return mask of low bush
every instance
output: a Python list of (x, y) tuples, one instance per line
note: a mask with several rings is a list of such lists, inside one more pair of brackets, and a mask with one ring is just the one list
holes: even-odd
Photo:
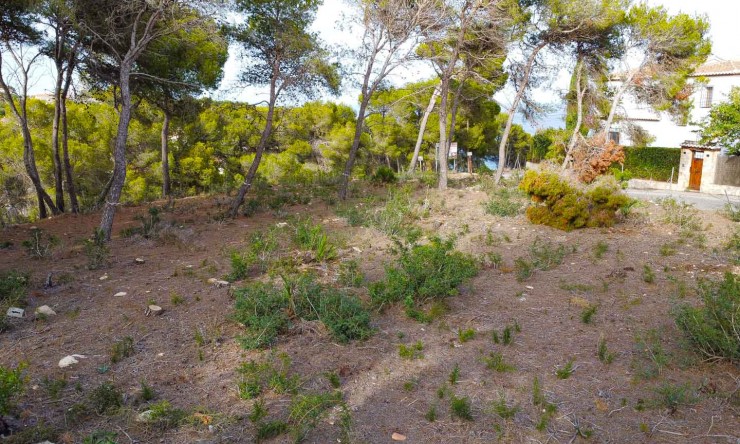
[(123, 402), (123, 396), (120, 390), (113, 385), (107, 382), (103, 383), (91, 392), (89, 398), (92, 409), (99, 414), (112, 414), (122, 406)]
[(567, 231), (579, 228), (590, 227), (605, 227), (612, 226), (615, 222), (618, 209), (625, 211), (632, 203), (631, 199), (620, 192), (618, 185), (613, 186), (599, 182), (585, 192), (575, 188), (554, 172), (543, 172), (527, 171), (520, 185), (520, 189), (527, 193), (536, 204), (528, 207), (526, 213), (528, 218), (532, 223), (546, 225)]
[(524, 281), (530, 278), (536, 270), (547, 271), (561, 264), (567, 254), (575, 252), (575, 247), (569, 248), (562, 244), (554, 244), (548, 241), (542, 241), (538, 236), (529, 248), (529, 259), (521, 257), (514, 260), (514, 264), (516, 277), (519, 282)]
[(22, 242), (22, 245), (33, 259), (42, 259), (50, 257), (54, 249), (59, 245), (60, 241), (56, 236), (44, 233), (44, 231), (38, 228), (33, 228), (31, 232), (31, 237), (28, 239)]
[(390, 168), (386, 166), (380, 166), (375, 172), (372, 177), (372, 181), (378, 183), (396, 183), (397, 179), (396, 173)]
[(300, 383), (299, 377), (290, 373), (291, 360), (287, 354), (283, 353), (276, 354), (272, 353), (264, 360), (259, 362), (253, 361), (244, 363), (236, 370), (239, 375), (237, 384), (239, 395), (242, 399), (253, 399), (259, 396), (267, 389), (271, 390), (277, 394), (296, 393)]
[(295, 229), (294, 240), (299, 248), (312, 251), (315, 255), (316, 260), (320, 262), (336, 258), (336, 249), (330, 243), (327, 235), (322, 225), (313, 223), (310, 218), (298, 218), (294, 224)]
[(14, 401), (22, 392), (26, 380), (23, 374), (26, 365), (21, 364), (13, 369), (4, 367), (0, 365), (0, 416), (10, 413), (10, 411), (14, 406)]
[(294, 278), (283, 277), (284, 284), (282, 288), (276, 288), (273, 284), (255, 283), (236, 291), (236, 311), (233, 318), (247, 327), (248, 331), (240, 338), (242, 345), (248, 349), (265, 347), (271, 344), (278, 335), (286, 331), (294, 319), (301, 319), (309, 321), (319, 320), (329, 329), (335, 339), (342, 342), (369, 337), (372, 333), (369, 314), (357, 298), (339, 290), (318, 284), (311, 274), (304, 274)]
[(704, 303), (703, 307), (693, 307), (686, 305), (678, 306), (674, 311), (674, 316), (679, 329), (683, 331), (701, 354), (711, 359), (727, 359), (736, 363), (740, 363), (740, 277), (728, 272), (722, 281), (717, 282), (707, 281), (702, 281), (699, 286), (698, 291)]
[(105, 234), (100, 228), (96, 228), (91, 238), (84, 240), (84, 253), (88, 260), (88, 269), (93, 270), (107, 266), (110, 254), (110, 250), (105, 240)]
[(725, 249), (730, 253), (731, 259), (736, 265), (740, 265), (740, 227), (737, 227), (733, 233), (730, 237), (725, 245)]
[(341, 404), (342, 402), (342, 395), (341, 391), (335, 391), (333, 392), (310, 394), (302, 394), (294, 397), (291, 401), (289, 408), (289, 420), (293, 437), (296, 443), (302, 441), (306, 434), (315, 427), (328, 410)]
[(486, 213), (497, 216), (506, 217), (510, 217), (518, 215), (522, 210), (525, 204), (522, 199), (523, 195), (515, 189), (504, 187), (497, 187), (489, 193), (489, 199), (484, 205)]
[(255, 267), (262, 272), (266, 271), (270, 263), (274, 257), (279, 244), (277, 236), (277, 232), (274, 228), (263, 231), (259, 231), (252, 234), (246, 251), (231, 250), (230, 255), (230, 259), (232, 271), (227, 277), (228, 280), (233, 281), (241, 280), (248, 277), (250, 270)]
[(427, 244), (422, 245), (414, 243), (404, 244), (397, 242), (396, 251), (398, 258), (395, 264), (387, 267), (384, 280), (371, 284), (369, 291), (373, 304), (380, 309), (392, 303), (404, 301), (409, 316), (419, 319), (424, 317), (418, 310), (419, 306), (431, 300), (440, 299), (457, 294), (459, 285), (477, 274), (477, 266), (475, 260), (469, 255), (454, 250), (454, 239), (443, 240), (435, 237)]

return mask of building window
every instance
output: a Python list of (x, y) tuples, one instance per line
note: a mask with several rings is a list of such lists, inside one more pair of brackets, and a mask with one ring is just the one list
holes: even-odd
[(712, 87), (706, 86), (708, 87), (705, 87), (702, 94), (700, 106), (703, 108), (711, 108), (712, 104), (713, 92), (713, 87)]
[(613, 142), (618, 145), (619, 143), (620, 137), (620, 133), (616, 131), (610, 131), (609, 134), (609, 141)]

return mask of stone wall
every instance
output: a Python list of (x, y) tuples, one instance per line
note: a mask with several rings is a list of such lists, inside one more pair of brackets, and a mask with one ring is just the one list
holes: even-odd
[(717, 159), (715, 170), (714, 185), (727, 186), (740, 187), (740, 156), (732, 156), (720, 155)]

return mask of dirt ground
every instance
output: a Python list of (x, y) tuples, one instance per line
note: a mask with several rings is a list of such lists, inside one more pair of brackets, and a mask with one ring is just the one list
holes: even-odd
[[(427, 325), (407, 318), (400, 306), (372, 315), (376, 333), (366, 341), (338, 344), (320, 329), (309, 327), (280, 338), (274, 348), (288, 354), (306, 392), (332, 390), (324, 374), (335, 372), (340, 378), (340, 390), (351, 417), (351, 426), (331, 410), (305, 438), (305, 442), (390, 443), (395, 432), (413, 443), (568, 442), (619, 443), (740, 443), (740, 369), (726, 362), (708, 363), (691, 353), (669, 313), (677, 302), (697, 303), (695, 288), (698, 278), (720, 279), (725, 271), (737, 272), (721, 249), (734, 224), (715, 212), (700, 212), (707, 239), (705, 246), (681, 245), (673, 255), (660, 255), (661, 246), (677, 239), (677, 228), (661, 221), (661, 207), (645, 202), (628, 220), (609, 229), (585, 229), (568, 233), (529, 223), (523, 214), (509, 219), (485, 214), (483, 205), (488, 195), (474, 185), (445, 192), (418, 190), (415, 198), (430, 210), (415, 222), (428, 233), (458, 236), (457, 249), (481, 257), (493, 252), (502, 255), (502, 264), (485, 266), (455, 297), (448, 298), (449, 312)], [(112, 264), (102, 270), (88, 270), (82, 244), (99, 221), (99, 214), (66, 215), (34, 224), (62, 240), (50, 259), (31, 260), (21, 245), (31, 234), (31, 225), (14, 226), (0, 231), (0, 241), (13, 243), (11, 248), (0, 250), (0, 270), (20, 270), (32, 276), (26, 318), (11, 321), (12, 329), (0, 334), (0, 364), (8, 367), (27, 362), (28, 388), (18, 403), (18, 415), (7, 420), (19, 432), (47, 427), (57, 442), (78, 443), (98, 429), (115, 433), (118, 443), (255, 443), (255, 427), (248, 418), (255, 402), (238, 398), (236, 367), (265, 353), (243, 350), (236, 339), (243, 329), (230, 318), (234, 308), (232, 290), (209, 284), (208, 278), (222, 278), (230, 272), (228, 251), (246, 247), (250, 234), (289, 220), (292, 215), (309, 215), (323, 224), (339, 250), (338, 260), (313, 267), (324, 279), (333, 280), (340, 261), (357, 259), (368, 283), (382, 278), (385, 264), (392, 260), (390, 238), (373, 228), (353, 227), (335, 213), (336, 207), (319, 202), (232, 220), (215, 217), (227, 207), (225, 197), (179, 199), (161, 218), (172, 226), (156, 240), (115, 236), (111, 244)], [(136, 400), (143, 380), (155, 390), (157, 398), (189, 412), (203, 412), (202, 419), (163, 431), (135, 421), (147, 404)], [(513, 268), (515, 258), (526, 256), (530, 245), (537, 239), (576, 248), (559, 266), (518, 283)], [(73, 422), (70, 408), (86, 403), (91, 391), (107, 381), (125, 392), (124, 408), (112, 415), (92, 414)], [(133, 217), (147, 213), (147, 207), (121, 207), (113, 233), (141, 224)], [(660, 387), (684, 387), (691, 400), (672, 407), (658, 401)], [(267, 392), (264, 398), (270, 417), (284, 417), (290, 397)], [(127, 336), (133, 338), (135, 354), (111, 364), (111, 345)], [(472, 419), (466, 421), (450, 414), (450, 398), (469, 397)], [(533, 384), (536, 377), (554, 413), (543, 427), (543, 405), (533, 405)], [(399, 357), (399, 344), (411, 344), (423, 342), (423, 358), (410, 360)], [(503, 373), (487, 368), (483, 358), (499, 352), (511, 369)], [(512, 344), (493, 343), (492, 334), (517, 323)], [(601, 337), (616, 356), (610, 364), (601, 363), (596, 354)], [(73, 353), (86, 356), (77, 364), (61, 370), (58, 360)], [(34, 320), (34, 307), (49, 305), (58, 315)], [(154, 302), (165, 308), (162, 316), (145, 316), (146, 306)], [(492, 406), (503, 398), (512, 411), (505, 419)], [(597, 306), (590, 324), (580, 320), (585, 306)], [(573, 373), (565, 380), (555, 374), (572, 360)], [(654, 283), (644, 282), (643, 271), (646, 264), (655, 274)], [(474, 338), (462, 342), (458, 331), (474, 329)], [(53, 394), (50, 381), (67, 381)], [(266, 442), (292, 442), (289, 434)], [(597, 250), (599, 241), (608, 245), (600, 258)], [(452, 385), (450, 375), (457, 366), (459, 377)], [(433, 406), (437, 417), (433, 422), (426, 417)], [(50, 272), (55, 286), (43, 287)], [(367, 299), (367, 284), (358, 293)]]

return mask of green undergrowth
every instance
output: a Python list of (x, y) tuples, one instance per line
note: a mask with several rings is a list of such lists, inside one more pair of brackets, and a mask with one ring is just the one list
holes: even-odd
[(424, 304), (458, 294), (458, 287), (464, 282), (477, 274), (477, 264), (470, 255), (454, 250), (454, 239), (443, 240), (434, 236), (427, 245), (414, 242), (404, 243), (397, 241), (394, 253), (398, 256), (393, 264), (386, 266), (386, 277), (382, 280), (371, 284), (369, 289), (372, 302), (378, 309), (382, 309), (394, 303), (403, 301), (408, 316), (421, 321), (429, 321), (429, 314), (421, 310)]
[(278, 335), (285, 332), (299, 320), (311, 321), (318, 320), (326, 326), (334, 339), (340, 342), (368, 338), (372, 333), (369, 313), (358, 298), (344, 291), (318, 283), (312, 274), (302, 274), (297, 276), (282, 276), (282, 286), (276, 286), (276, 283), (254, 283), (239, 289), (235, 293), (236, 298), (234, 319), (245, 326), (247, 330), (240, 338), (241, 344), (248, 349), (267, 347), (275, 341)]

